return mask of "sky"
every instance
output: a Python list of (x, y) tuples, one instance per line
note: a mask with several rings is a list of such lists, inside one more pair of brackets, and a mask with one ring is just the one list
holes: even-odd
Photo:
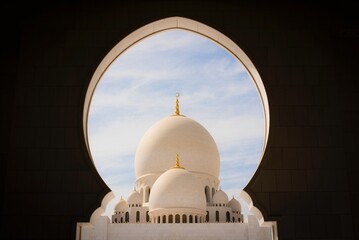
[[(100, 80), (94, 92), (89, 110), (88, 125), (88, 136), (90, 149), (94, 163), (100, 175), (117, 197), (109, 205), (106, 213), (110, 214), (115, 203), (122, 195), (125, 199), (135, 186), (134, 158), (137, 146), (145, 132), (156, 122), (174, 113), (175, 108), (176, 92), (180, 93), (180, 110), (182, 114), (198, 122), (208, 130), (217, 144), (221, 159), (220, 172), (220, 187), (227, 193), (229, 198), (233, 196), (238, 199), (240, 192), (250, 180), (258, 166), (263, 149), (264, 139), (264, 116), (260, 97), (253, 81), (249, 76), (242, 64), (222, 47), (206, 38), (197, 34), (183, 30), (167, 30), (148, 37), (132, 46), (119, 56), (109, 67)], [(240, 200), (245, 213), (245, 202)]]

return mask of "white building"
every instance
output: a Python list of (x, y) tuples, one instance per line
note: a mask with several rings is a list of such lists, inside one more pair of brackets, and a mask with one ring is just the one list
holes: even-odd
[(233, 197), (230, 201), (227, 195), (219, 186), (220, 158), (216, 143), (208, 131), (201, 125), (192, 119), (180, 114), (177, 96), (175, 114), (161, 120), (152, 126), (144, 135), (138, 147), (135, 158), (135, 168), (136, 180), (135, 187), (126, 200), (121, 197), (120, 201), (115, 205), (114, 212), (110, 221), (107, 216), (100, 217), (95, 224), (83, 224), (78, 229), (77, 238), (82, 240), (90, 239), (191, 239), (195, 236), (200, 239), (272, 239), (272, 227), (260, 227), (255, 217), (251, 215), (245, 219), (241, 212), (241, 204)]

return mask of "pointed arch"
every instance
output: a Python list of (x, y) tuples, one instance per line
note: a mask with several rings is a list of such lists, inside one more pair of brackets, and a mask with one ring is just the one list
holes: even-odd
[(140, 212), (138, 211), (136, 211), (136, 222), (140, 222)]
[(205, 189), (205, 194), (207, 203), (208, 202), (210, 202), (211, 198), (211, 192), (209, 186), (206, 186)]
[(173, 215), (169, 215), (169, 223), (173, 223)]
[[(88, 136), (88, 117), (89, 109), (92, 97), (97, 84), (104, 73), (115, 59), (131, 46), (141, 40), (153, 34), (170, 29), (181, 29), (193, 32), (201, 35), (215, 42), (220, 45), (241, 62), (254, 82), (260, 95), (264, 112), (265, 129), (263, 149), (260, 161), (262, 159), (268, 140), (270, 120), (269, 105), (267, 95), (261, 78), (255, 66), (245, 53), (238, 47), (239, 46), (226, 36), (218, 31), (206, 25), (191, 19), (180, 17), (171, 17), (153, 22), (142, 27), (130, 34), (122, 40), (106, 55), (97, 68), (91, 79), (85, 96), (83, 112), (83, 132), (87, 149), (90, 157), (93, 163), (92, 155), (90, 150)], [(92, 215), (90, 222), (93, 223), (103, 212), (108, 203), (106, 203), (104, 208), (102, 204)], [(261, 214), (258, 208), (255, 208), (256, 215), (259, 220), (260, 224), (264, 222), (263, 215), (262, 218), (258, 218)], [(148, 201), (150, 190), (149, 188), (147, 198), (143, 197)], [(212, 198), (216, 189), (212, 188)], [(268, 224), (274, 224), (276, 227), (276, 222), (268, 222)]]
[(269, 129), (269, 105), (267, 95), (261, 78), (255, 66), (249, 58), (238, 45), (226, 36), (218, 31), (202, 23), (187, 18), (179, 17), (170, 17), (153, 22), (142, 27), (132, 33), (119, 42), (104, 58), (97, 68), (89, 84), (85, 97), (83, 113), (83, 131), (87, 148), (92, 161), (92, 156), (89, 145), (88, 134), (88, 115), (91, 99), (98, 82), (104, 73), (115, 59), (127, 49), (139, 41), (149, 36), (159, 32), (171, 29), (180, 29), (189, 31), (203, 36), (213, 41), (221, 46), (225, 49), (239, 61), (240, 61), (254, 82), (259, 93), (261, 99), (264, 112), (265, 124), (265, 137), (261, 160), (268, 141)]
[(187, 223), (187, 215), (183, 214), (182, 217), (182, 223)]
[(226, 222), (230, 222), (230, 213), (228, 210), (226, 213)]

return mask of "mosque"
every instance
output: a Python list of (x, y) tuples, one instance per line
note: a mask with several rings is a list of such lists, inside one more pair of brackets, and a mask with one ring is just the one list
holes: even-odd
[(134, 189), (126, 199), (121, 198), (116, 204), (111, 219), (106, 216), (102, 216), (95, 225), (82, 225), (78, 239), (191, 239), (195, 236), (200, 239), (273, 239), (272, 228), (260, 226), (254, 215), (243, 216), (240, 202), (233, 197), (229, 200), (228, 196), (220, 187), (219, 175), (220, 171), (220, 157), (216, 143), (208, 131), (199, 123), (181, 114), (179, 107), (179, 94), (177, 94), (175, 113), (157, 122), (145, 133), (138, 146), (135, 157), (135, 168), (136, 180)]

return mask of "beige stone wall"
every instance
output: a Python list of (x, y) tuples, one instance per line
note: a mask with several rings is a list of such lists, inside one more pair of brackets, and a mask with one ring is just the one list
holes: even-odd
[(109, 223), (107, 217), (101, 217), (95, 225), (91, 227), (84, 225), (81, 229), (81, 238), (78, 240), (90, 240), (94, 239), (113, 240), (145, 240), (149, 239), (164, 240), (181, 240), (186, 239), (190, 240), (195, 239), (216, 240), (220, 239), (227, 240), (272, 240), (272, 236), (273, 232), (271, 227), (260, 227), (257, 219), (253, 216), (249, 216), (247, 223), (208, 223), (186, 224), (150, 224), (115, 224)]

